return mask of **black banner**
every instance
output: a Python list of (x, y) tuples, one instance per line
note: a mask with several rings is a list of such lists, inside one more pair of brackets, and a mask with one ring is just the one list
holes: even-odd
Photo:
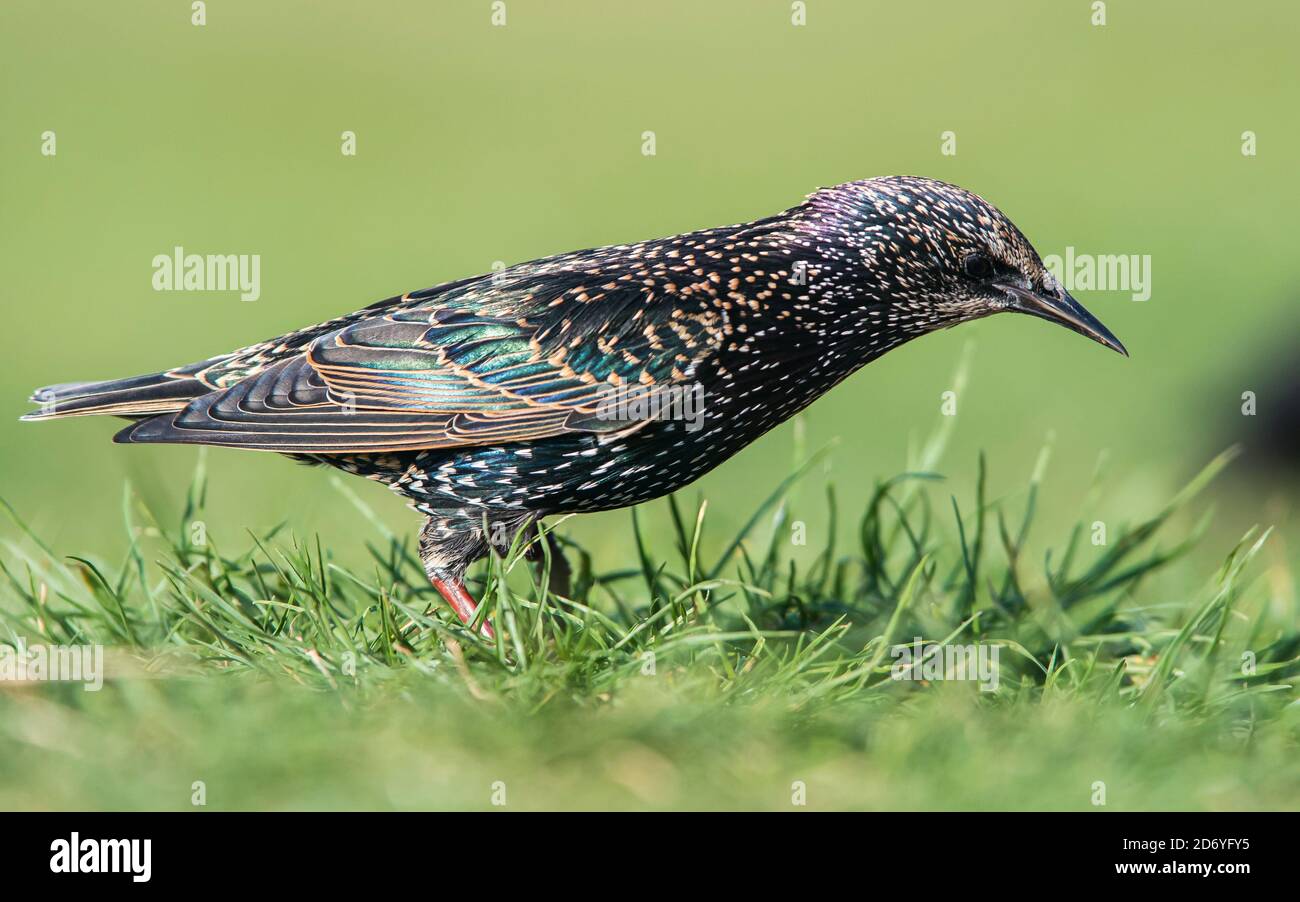
[(1294, 871), (1295, 814), (1104, 813), (1038, 814), (926, 813), (788, 814), (241, 813), (45, 813), (0, 815), (0, 857), (9, 886), (36, 882), (57, 886), (192, 889), (212, 879), (223, 885), (315, 891), (339, 890), (344, 879), (380, 880), (384, 886), (423, 885), (441, 872), (476, 875), (490, 883), (534, 880), (569, 868), (584, 878), (641, 876), (691, 865), (692, 885), (709, 873), (720, 887), (787, 869), (791, 877), (816, 873), (858, 880), (921, 874), (931, 888), (941, 880), (990, 881), (1048, 878), (1069, 886), (1130, 883), (1140, 890), (1198, 882), (1207, 887), (1230, 888), (1260, 878), (1280, 880)]

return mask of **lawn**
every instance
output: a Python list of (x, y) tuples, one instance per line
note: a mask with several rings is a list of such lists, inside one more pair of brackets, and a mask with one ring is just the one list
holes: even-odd
[[(497, 628), (495, 642), (461, 626), (427, 586), (408, 537), (394, 534), (337, 478), (338, 503), (355, 505), (372, 566), (347, 570), (325, 548), (276, 528), (263, 535), (208, 535), (203, 517), (208, 478), (200, 462), (179, 523), (161, 523), (128, 487), (122, 503), (131, 552), (117, 564), (52, 554), (16, 515), (4, 573), (13, 602), (3, 611), (10, 644), (104, 645), (106, 680), (98, 692), (74, 683), (9, 683), (0, 694), (0, 805), (6, 808), (211, 809), (755, 808), (760, 809), (1274, 809), (1300, 804), (1297, 618), (1286, 565), (1269, 562), (1269, 532), (1255, 529), (1218, 555), (1222, 564), (1207, 582), (1193, 585), (1189, 555), (1205, 522), (1195, 497), (1232, 458), (1222, 454), (1167, 505), (1105, 534), (1082, 522), (1039, 561), (1022, 553), (1033, 528), (1039, 484), (1050, 473), (1046, 448), (1031, 481), (1014, 497), (987, 499), (981, 459), (973, 499), (952, 498), (934, 467), (943, 436), (935, 437), (911, 471), (876, 485), (852, 535), (831, 536), (808, 567), (788, 554), (802, 528), (787, 494), (823, 455), (816, 455), (756, 507), (747, 525), (706, 559), (707, 505), (667, 499), (672, 530), (649, 536), (634, 511), (627, 528), (642, 566), (607, 572), (578, 545), (560, 538), (575, 575), (568, 597), (547, 590), (548, 556), (534, 573), (519, 547), (478, 567), (477, 594)], [(942, 656), (952, 647), (971, 648), (970, 667)]]

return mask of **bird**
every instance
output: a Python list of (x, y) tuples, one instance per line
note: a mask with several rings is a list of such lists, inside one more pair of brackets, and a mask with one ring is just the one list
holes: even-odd
[(1018, 312), (1051, 321), (1128, 357), (1124, 344), (1067, 292), (1012, 220), (977, 194), (946, 182), (918, 176), (884, 176), (817, 189), (796, 206), (756, 221), (550, 256), (382, 300), (352, 313), (188, 365), (131, 378), (50, 385), (34, 392), (28, 421), (105, 414), (132, 420), (113, 439), (122, 444), (180, 443), (274, 452), (308, 463), (324, 464), (386, 484), (425, 517), (418, 538), (419, 557), (432, 585), (463, 623), (493, 638), (492, 626), (464, 585), (467, 568), (494, 548), (505, 552), (522, 532), (536, 541), (542, 518), (623, 508), (671, 494), (716, 467), (871, 361), (916, 337), (996, 313)]

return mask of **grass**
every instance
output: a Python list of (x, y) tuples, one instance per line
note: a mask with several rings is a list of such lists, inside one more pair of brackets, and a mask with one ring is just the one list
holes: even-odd
[[(1286, 808), (1300, 803), (1300, 710), (1292, 683), (1300, 670), (1300, 635), (1294, 597), (1258, 575), (1269, 532), (1254, 529), (1225, 554), (1210, 582), (1191, 592), (1189, 553), (1208, 518), (1165, 540), (1231, 455), (1219, 456), (1165, 507), (1130, 525), (1111, 524), (1104, 545), (1094, 545), (1096, 525), (1081, 523), (1039, 562), (1027, 553), (1045, 454), (1021, 498), (990, 500), (981, 459), (976, 498), (942, 500), (933, 442), (921, 456), (922, 469), (879, 483), (869, 495), (854, 536), (836, 536), (833, 517), (815, 558), (794, 554), (789, 488), (818, 461), (816, 454), (757, 507), (744, 529), (724, 543), (703, 541), (708, 509), (670, 497), (671, 535), (649, 535), (630, 514), (639, 567), (605, 572), (580, 547), (560, 539), (575, 574), (569, 598), (547, 592), (548, 557), (536, 573), (517, 547), (479, 567), (475, 593), (498, 628), (495, 642), (461, 626), (434, 596), (407, 537), (391, 534), (339, 480), (335, 483), (368, 525), (372, 568), (364, 573), (341, 567), (320, 544), (295, 541), (282, 528), (235, 543), (208, 534), (203, 516), (207, 484), (200, 462), (179, 524), (162, 524), (128, 489), (122, 507), (131, 548), (119, 565), (54, 555), (11, 509), (19, 533), (3, 565), (6, 642), (108, 646), (109, 682), (96, 694), (73, 684), (8, 684), (0, 692), (0, 804), (7, 808), (188, 808), (199, 780), (212, 808), (486, 808), (503, 800), (513, 808), (789, 808), (802, 792), (810, 808), (1092, 808), (1103, 791), (1107, 808)], [(999, 648), (997, 689), (984, 693), (971, 681), (895, 678), (894, 647), (914, 639)]]

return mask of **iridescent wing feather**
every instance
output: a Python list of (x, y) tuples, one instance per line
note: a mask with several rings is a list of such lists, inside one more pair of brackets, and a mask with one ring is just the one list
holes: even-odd
[(116, 441), (210, 444), (289, 453), (367, 453), (528, 441), (579, 431), (623, 433), (645, 424), (600, 417), (601, 403), (617, 391), (689, 381), (697, 366), (720, 346), (727, 329), (715, 305), (694, 303), (673, 285), (649, 285), (632, 270), (613, 274), (588, 266), (581, 271), (566, 270), (556, 257), (495, 276), (455, 283), (375, 305), (357, 314), (219, 358), (197, 374), (204, 384), (222, 387), (190, 399), (181, 409), (143, 419), (117, 434)]

